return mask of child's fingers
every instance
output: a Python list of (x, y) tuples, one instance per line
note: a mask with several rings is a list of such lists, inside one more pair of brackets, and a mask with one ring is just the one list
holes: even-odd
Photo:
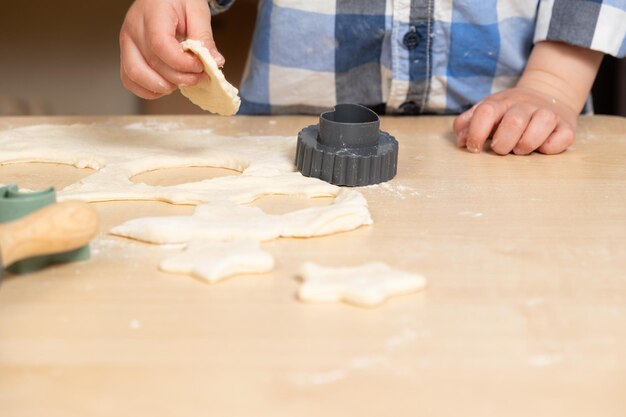
[(207, 48), (219, 67), (223, 66), (225, 61), (224, 57), (217, 50), (213, 36), (211, 25), (211, 13), (208, 6), (208, 2), (204, 0), (192, 1), (186, 4), (187, 28), (187, 36), (190, 38), (199, 40), (202, 42), (203, 46)]
[(466, 147), (467, 142), (468, 128), (466, 127), (457, 134), (456, 137), (457, 146), (462, 147)]
[(505, 113), (500, 123), (493, 136), (491, 144), (491, 148), (496, 154), (505, 155), (510, 153), (519, 141), (526, 129), (531, 118), (532, 110), (524, 106), (514, 106)]
[(157, 56), (153, 54), (148, 60), (148, 65), (169, 82), (174, 85), (179, 86), (183, 85), (186, 86), (195, 85), (200, 79), (201, 73), (190, 73), (180, 72), (170, 67)]
[(467, 128), (475, 110), (476, 106), (473, 107), (462, 113), (455, 118), (453, 125), (453, 132), (458, 136), (463, 130)]
[(197, 58), (191, 54), (186, 53), (175, 36), (176, 32), (176, 27), (174, 22), (168, 23), (169, 16), (163, 16), (160, 14), (153, 14), (146, 23), (145, 44), (139, 46), (147, 56), (155, 55), (168, 66), (174, 70), (183, 73), (202, 73), (203, 67)]
[(466, 147), (470, 121), (476, 106), (473, 107), (456, 117), (453, 124), (453, 130), (456, 136), (457, 146), (462, 147)]
[(124, 75), (123, 79), (131, 81), (130, 85), (137, 85), (150, 92), (164, 94), (170, 93), (176, 86), (172, 84), (161, 76), (153, 69), (148, 64), (136, 45), (128, 38), (123, 38), (119, 40), (122, 45), (121, 50), (121, 59), (122, 63), (121, 68), (122, 74)]
[(557, 154), (562, 152), (574, 143), (575, 136), (574, 131), (570, 125), (561, 121), (557, 125), (553, 132), (542, 145), (538, 147), (538, 151), (545, 154)]
[(498, 124), (503, 116), (506, 109), (504, 104), (498, 101), (491, 100), (487, 100), (477, 105), (470, 120), (466, 142), (467, 149), (471, 152), (477, 153), (481, 150), (485, 142), (493, 130), (494, 126)]
[(144, 88), (130, 79), (125, 73), (122, 66), (120, 69), (120, 77), (124, 86), (133, 93), (139, 97), (145, 99), (151, 100), (159, 98), (165, 94), (156, 93), (148, 90)]
[(176, 38), (172, 36), (154, 32), (147, 34), (146, 43), (146, 47), (142, 48), (148, 53), (157, 57), (169, 67), (180, 73), (201, 73), (204, 68), (197, 58), (191, 54), (186, 53)]
[(550, 110), (544, 109), (539, 109), (533, 114), (527, 127), (519, 141), (515, 146), (513, 150), (514, 153), (520, 155), (526, 155), (531, 153), (545, 142), (555, 129), (558, 121), (556, 114)]

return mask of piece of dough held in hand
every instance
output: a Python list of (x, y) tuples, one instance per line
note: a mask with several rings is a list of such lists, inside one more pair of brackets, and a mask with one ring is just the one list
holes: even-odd
[(188, 39), (181, 43), (184, 50), (192, 52), (199, 57), (203, 65), (207, 77), (195, 85), (191, 86), (179, 86), (181, 93), (192, 102), (205, 110), (222, 115), (230, 116), (236, 114), (239, 109), (240, 103), (240, 99), (238, 95), (238, 90), (227, 81), (208, 50), (198, 40)]
[(424, 289), (427, 280), (422, 276), (392, 269), (386, 263), (376, 262), (353, 267), (341, 267), (335, 268), (322, 266), (312, 263), (306, 263), (302, 266), (300, 275), (304, 282), (299, 289), (298, 296), (300, 300), (307, 302), (337, 302), (342, 301), (362, 307), (373, 307), (382, 303), (391, 296), (409, 293)]
[(274, 257), (261, 249), (259, 242), (250, 240), (237, 240), (228, 242), (195, 241), (188, 244), (184, 252), (168, 257), (161, 262), (160, 269), (167, 272), (192, 275), (204, 280), (209, 283), (214, 283), (233, 275), (253, 273), (263, 273), (271, 271), (274, 266)]

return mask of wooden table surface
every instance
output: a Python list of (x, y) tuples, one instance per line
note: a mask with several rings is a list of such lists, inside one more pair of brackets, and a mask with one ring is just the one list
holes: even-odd
[[(52, 267), (29, 276), (7, 276), (0, 289), (0, 417), (60, 416), (243, 416), (626, 416), (626, 118), (581, 117), (577, 143), (563, 155), (499, 156), (490, 153), (472, 154), (455, 147), (449, 117), (383, 118), (382, 127), (398, 138), (401, 147), (398, 176), (387, 184), (361, 189), (369, 202), (375, 224), (355, 231), (311, 239), (279, 239), (262, 245), (276, 257), (277, 268), (271, 274), (240, 276), (210, 286), (188, 276), (157, 272), (158, 261), (175, 251), (108, 236), (107, 230), (125, 220), (146, 215), (191, 213), (193, 207), (151, 202), (114, 202), (94, 204), (102, 218), (102, 232), (92, 243), (93, 257), (89, 261)], [(397, 298), (374, 310), (339, 304), (302, 304), (295, 299), (298, 266), (309, 260), (340, 266), (376, 260), (427, 276), (429, 287), (421, 293)], [(316, 121), (311, 117), (171, 117), (150, 119), (211, 128), (218, 134), (295, 135), (301, 127)], [(88, 173), (82, 170), (53, 164), (0, 165), (0, 183), (16, 182), (27, 188), (68, 185)], [(166, 184), (225, 174), (221, 169), (191, 168), (144, 173), (138, 180), (153, 184)], [(59, 123), (105, 121), (123, 124), (146, 118), (0, 118), (0, 128), (46, 122)], [(273, 213), (329, 201), (270, 196), (254, 203)]]

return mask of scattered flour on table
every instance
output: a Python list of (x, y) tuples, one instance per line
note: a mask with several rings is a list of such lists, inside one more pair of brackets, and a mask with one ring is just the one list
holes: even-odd
[(483, 217), (484, 214), (481, 212), (472, 211), (466, 210), (468, 211), (462, 211), (458, 213), (461, 216), (473, 218), (478, 218)]
[(534, 307), (539, 306), (545, 303), (544, 299), (540, 297), (531, 297), (527, 299), (524, 302), (525, 306), (530, 308)]
[(341, 367), (325, 371), (311, 372), (303, 372), (293, 373), (288, 376), (288, 381), (298, 386), (317, 385), (323, 385), (335, 383), (348, 377), (352, 371), (364, 371), (379, 367), (389, 361), (387, 358), (381, 355), (364, 355), (352, 358), (345, 367)]
[(543, 367), (553, 365), (562, 362), (563, 358), (561, 354), (556, 353), (552, 354), (541, 354), (533, 355), (528, 358), (528, 362), (530, 366), (537, 367)]
[(385, 364), (389, 362), (389, 360), (386, 356), (382, 355), (364, 355), (353, 358), (349, 364), (349, 369), (354, 370), (363, 370), (372, 369)]
[[(93, 258), (111, 258), (114, 260), (122, 259), (136, 261), (143, 257), (153, 255), (155, 250), (162, 250), (161, 246), (153, 245), (147, 245), (137, 242), (129, 240), (98, 236), (90, 242), (90, 251)], [(164, 245), (169, 248), (175, 246), (181, 247), (184, 245)]]
[(405, 329), (400, 335), (394, 336), (387, 340), (385, 347), (388, 351), (393, 351), (407, 344), (414, 342), (417, 338), (417, 333), (411, 329)]
[(294, 384), (303, 386), (310, 385), (323, 385), (333, 383), (345, 379), (348, 375), (348, 371), (342, 368), (340, 368), (324, 372), (302, 373), (295, 373), (289, 376), (289, 381)]
[(351, 373), (358, 372), (372, 372), (389, 374), (400, 377), (410, 377), (412, 374), (410, 369), (407, 369), (406, 364), (394, 361), (393, 353), (403, 347), (411, 345), (417, 340), (417, 334), (413, 329), (405, 328), (400, 334), (390, 337), (382, 350), (373, 352), (369, 354), (359, 355), (350, 359), (346, 365), (333, 369), (323, 371), (290, 373), (286, 379), (292, 383), (299, 386), (311, 386), (331, 384), (338, 382), (349, 377)]
[[(90, 251), (92, 256), (105, 256), (111, 254), (111, 251), (124, 248), (124, 253), (131, 251), (134, 247), (138, 247), (140, 245), (119, 239), (115, 239), (104, 237), (99, 236), (94, 239), (90, 242)], [(116, 257), (118, 254), (116, 250)]]
[(390, 194), (394, 197), (404, 200), (408, 197), (418, 197), (422, 195), (422, 193), (409, 186), (398, 183), (387, 182), (381, 183), (364, 187), (362, 188), (369, 189), (379, 190), (385, 192), (386, 194)]

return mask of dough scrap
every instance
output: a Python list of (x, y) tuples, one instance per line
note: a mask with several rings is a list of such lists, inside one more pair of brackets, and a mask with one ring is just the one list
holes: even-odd
[(343, 301), (361, 307), (373, 307), (382, 303), (391, 296), (413, 292), (423, 289), (426, 284), (426, 280), (423, 276), (396, 270), (381, 262), (375, 262), (353, 267), (344, 267), (334, 268), (321, 266), (313, 263), (306, 263), (302, 266), (300, 275), (304, 281), (297, 292), (300, 300), (308, 302), (336, 302)]
[(193, 103), (205, 110), (222, 115), (228, 116), (236, 114), (239, 109), (241, 101), (238, 95), (238, 90), (225, 79), (224, 75), (207, 49), (197, 40), (188, 39), (180, 43), (184, 50), (192, 52), (199, 57), (203, 65), (207, 78), (192, 86), (179, 86), (180, 92)]
[(253, 273), (263, 273), (271, 271), (274, 266), (274, 259), (271, 254), (261, 249), (258, 241), (244, 240), (236, 240), (238, 241), (224, 242), (196, 241), (190, 242), (184, 252), (165, 258), (160, 265), (161, 270), (167, 272), (193, 275), (209, 283), (214, 283), (233, 275)]

